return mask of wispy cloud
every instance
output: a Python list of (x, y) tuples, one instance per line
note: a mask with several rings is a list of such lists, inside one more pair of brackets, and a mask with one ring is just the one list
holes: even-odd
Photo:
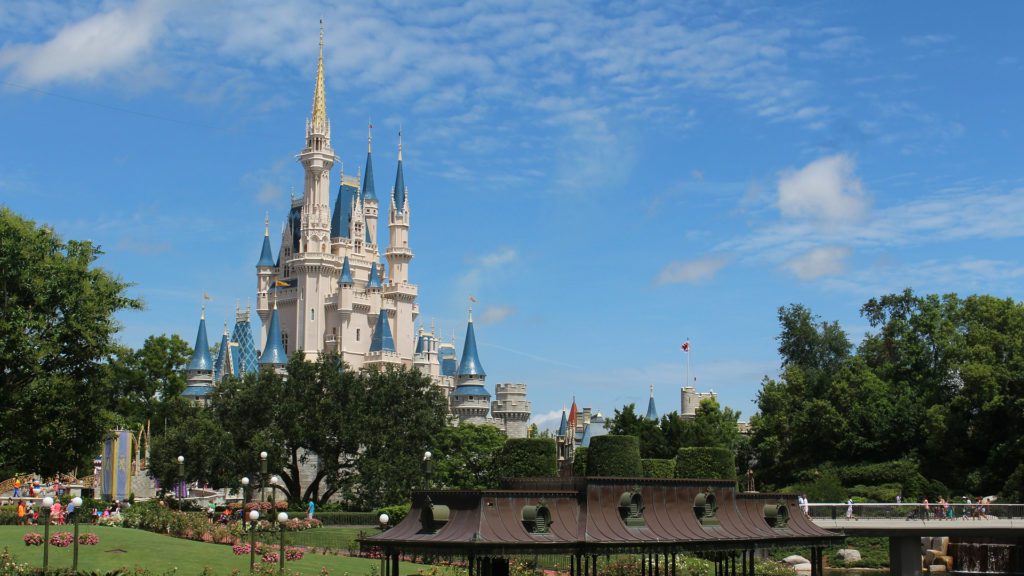
[(482, 255), (466, 257), (466, 261), (473, 265), (460, 275), (457, 282), (460, 299), (470, 295), (477, 295), (483, 287), (487, 278), (499, 273), (503, 267), (509, 266), (518, 259), (518, 252), (514, 247), (498, 247), (491, 252)]
[(784, 216), (795, 217), (809, 217), (829, 222), (858, 220), (866, 210), (867, 204), (861, 181), (854, 173), (855, 164), (852, 158), (845, 154), (838, 154), (816, 160), (798, 170), (787, 170), (781, 174), (778, 184), (778, 204), (780, 211)]
[(902, 36), (901, 41), (907, 46), (916, 48), (929, 47), (946, 44), (954, 40), (954, 36), (947, 34), (926, 34), (922, 35)]
[(845, 268), (845, 261), (849, 256), (851, 252), (850, 248), (830, 246), (832, 247), (818, 247), (785, 262), (784, 267), (802, 280), (813, 280), (823, 276), (840, 274)]
[(498, 306), (489, 306), (484, 308), (478, 316), (480, 323), (485, 324), (495, 324), (515, 314), (516, 310), (513, 306), (500, 305)]
[(656, 278), (655, 283), (659, 285), (685, 283), (695, 283), (710, 280), (726, 265), (727, 261), (724, 256), (712, 255), (695, 260), (671, 262), (660, 271)]

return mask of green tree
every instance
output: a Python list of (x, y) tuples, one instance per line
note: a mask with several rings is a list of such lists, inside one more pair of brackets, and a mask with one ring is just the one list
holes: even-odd
[(635, 436), (639, 439), (641, 458), (671, 458), (675, 455), (669, 448), (662, 430), (659, 426), (658, 421), (649, 420), (637, 413), (635, 404), (630, 403), (620, 410), (616, 409), (607, 426), (610, 435)]
[[(237, 455), (230, 435), (217, 419), (215, 413), (209, 410), (193, 409), (164, 433), (155, 437), (152, 444), (149, 465), (150, 472), (160, 481), (161, 486), (168, 487), (181, 480), (192, 482), (207, 483), (212, 486), (237, 486), (239, 478), (236, 474)], [(178, 456), (185, 456), (184, 477), (179, 477)]]
[(114, 335), (120, 328), (114, 316), (118, 311), (141, 308), (141, 302), (124, 295), (129, 285), (94, 264), (102, 251), (90, 242), (63, 241), (53, 230), (20, 217), (4, 207), (0, 209), (0, 369), (0, 472), (7, 476), (16, 471), (34, 471), (46, 475), (69, 470), (88, 461), (95, 453), (112, 417), (105, 409), (110, 390), (101, 365), (115, 349)]
[(433, 440), (431, 449), (434, 463), (433, 482), (434, 486), (454, 489), (481, 489), (498, 487), (498, 480), (494, 460), (506, 442), (506, 435), (494, 426), (480, 426), (468, 424), (442, 428)]
[(107, 375), (111, 385), (111, 410), (118, 415), (121, 425), (131, 429), (136, 429), (152, 421), (162, 431), (165, 418), (181, 417), (180, 409), (168, 405), (179, 398), (186, 385), (185, 369), (192, 353), (191, 346), (177, 335), (148, 336), (141, 349), (135, 350), (125, 347), (119, 348), (106, 365)]

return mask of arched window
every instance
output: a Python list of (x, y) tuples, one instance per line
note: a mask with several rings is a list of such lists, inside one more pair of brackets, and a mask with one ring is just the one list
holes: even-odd
[(717, 516), (717, 504), (715, 496), (710, 490), (697, 494), (695, 499), (693, 508), (695, 515), (702, 525), (707, 526), (715, 526), (719, 524)]
[(522, 507), (522, 522), (527, 532), (538, 534), (543, 534), (548, 533), (552, 522), (550, 512), (542, 500), (536, 505), (530, 505)]
[(766, 523), (773, 528), (784, 528), (788, 525), (789, 513), (785, 503), (780, 501), (779, 503), (768, 504), (763, 507), (763, 513)]
[(619, 513), (627, 527), (640, 527), (645, 525), (643, 514), (644, 510), (643, 498), (638, 488), (631, 491), (622, 493), (619, 500)]

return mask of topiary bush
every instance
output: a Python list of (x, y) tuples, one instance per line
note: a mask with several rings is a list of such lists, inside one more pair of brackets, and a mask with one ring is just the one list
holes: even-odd
[(639, 439), (635, 436), (627, 435), (605, 435), (592, 438), (587, 455), (586, 476), (624, 477), (639, 477), (643, 475), (643, 471), (640, 455)]
[(496, 478), (554, 477), (557, 471), (556, 445), (554, 439), (548, 438), (519, 438), (508, 440), (495, 457)]
[(676, 467), (676, 463), (675, 459), (658, 459), (649, 458), (641, 460), (643, 472), (643, 476), (647, 478), (671, 478), (675, 477)]
[(684, 447), (679, 449), (676, 461), (676, 477), (682, 478), (723, 479), (736, 480), (735, 458), (733, 452), (727, 448), (715, 447)]
[(573, 459), (572, 472), (573, 476), (586, 476), (587, 457), (588, 447), (577, 447), (574, 452)]

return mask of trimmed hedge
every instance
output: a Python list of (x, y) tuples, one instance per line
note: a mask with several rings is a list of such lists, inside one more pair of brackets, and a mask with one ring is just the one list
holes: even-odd
[(588, 447), (578, 447), (574, 450), (572, 470), (573, 476), (586, 476), (587, 471), (587, 457)]
[(388, 514), (389, 518), (388, 524), (391, 526), (395, 526), (403, 520), (409, 513), (411, 509), (411, 504), (401, 504), (382, 507), (373, 513), (375, 517), (374, 522), (376, 524), (380, 514), (384, 513)]
[(643, 472), (643, 476), (649, 478), (671, 478), (675, 477), (676, 467), (676, 463), (675, 459), (657, 459), (650, 458), (641, 460)]
[(324, 511), (326, 512), (316, 512), (314, 517), (319, 520), (325, 525), (377, 526), (379, 513), (370, 512)]
[(676, 461), (676, 477), (683, 478), (722, 479), (736, 480), (735, 460), (733, 452), (727, 448), (713, 447), (684, 447), (679, 449)]
[(508, 440), (495, 457), (495, 466), (498, 478), (554, 477), (557, 473), (556, 440), (549, 438), (518, 438)]
[(640, 477), (643, 473), (640, 455), (639, 438), (631, 435), (605, 435), (592, 438), (590, 444), (587, 457), (587, 476), (624, 477)]

